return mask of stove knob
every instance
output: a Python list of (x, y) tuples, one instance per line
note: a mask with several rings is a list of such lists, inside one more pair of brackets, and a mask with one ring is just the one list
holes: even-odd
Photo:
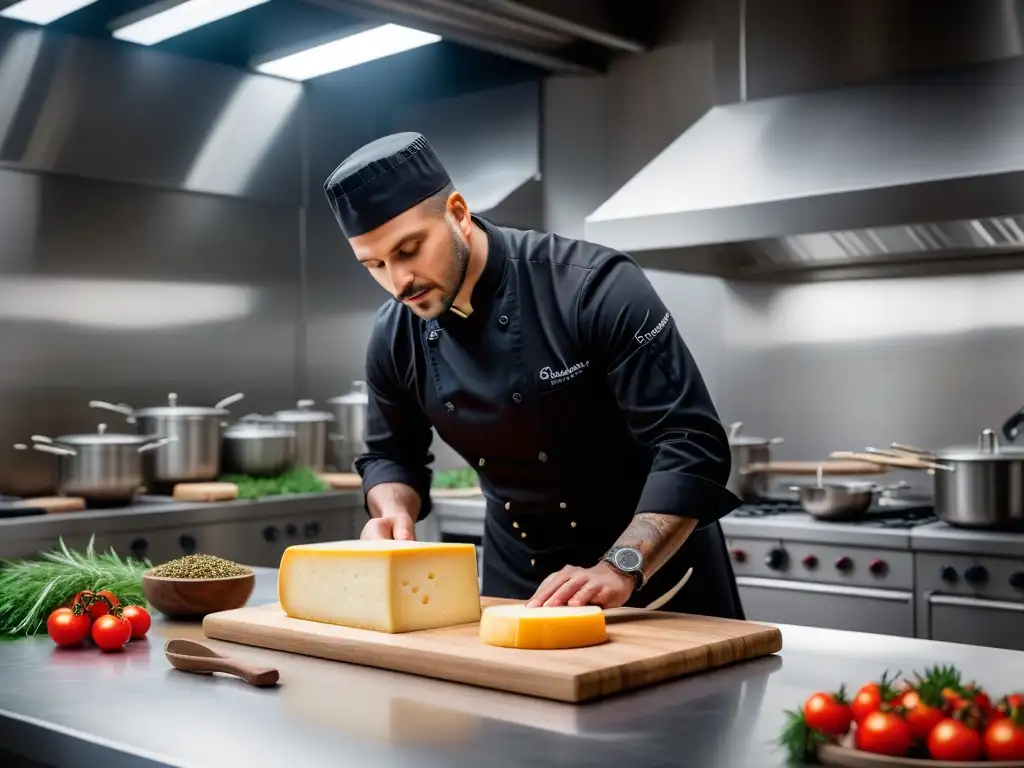
[(813, 554), (807, 554), (802, 558), (802, 562), (804, 566), (808, 569), (815, 569), (818, 565), (819, 561), (817, 557)]
[(277, 541), (279, 537), (279, 532), (277, 528), (273, 526), (267, 526), (263, 531), (263, 536), (266, 541), (271, 543)]
[(736, 548), (737, 549), (733, 549), (731, 553), (734, 560), (739, 563), (744, 563), (747, 559), (747, 554), (744, 550)]
[(955, 583), (958, 579), (957, 571), (952, 567), (947, 565), (941, 567), (939, 571), (939, 575), (942, 581), (951, 584)]
[(197, 547), (197, 543), (194, 537), (187, 535), (182, 535), (179, 539), (179, 544), (182, 550), (187, 554), (195, 554)]
[(989, 574), (986, 568), (980, 565), (972, 565), (965, 570), (964, 577), (969, 584), (976, 585), (980, 585), (986, 583), (989, 578)]
[(304, 530), (304, 534), (306, 538), (313, 538), (317, 536), (320, 532), (321, 527), (319, 523), (313, 522), (305, 525)]
[(1020, 571), (1011, 574), (1009, 578), (1009, 583), (1013, 588), (1024, 591), (1024, 572)]
[(840, 571), (847, 572), (853, 568), (853, 562), (851, 558), (847, 556), (841, 556), (835, 560), (835, 568)]
[(869, 571), (874, 575), (879, 576), (885, 575), (888, 571), (888, 565), (884, 560), (876, 559), (871, 561), (868, 567)]
[(286, 533), (289, 538), (295, 538), (298, 534), (298, 527), (294, 524), (288, 524), (286, 527)]
[(146, 557), (148, 550), (148, 541), (144, 538), (137, 538), (130, 543), (129, 547), (133, 556), (138, 559), (142, 559)]
[(770, 569), (777, 570), (784, 568), (788, 561), (788, 555), (785, 549), (778, 547), (774, 547), (766, 553), (765, 563)]

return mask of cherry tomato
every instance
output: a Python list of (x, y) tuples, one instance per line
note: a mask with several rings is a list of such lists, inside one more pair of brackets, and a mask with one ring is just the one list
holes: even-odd
[(917, 691), (911, 690), (902, 696), (900, 703), (906, 710), (905, 717), (915, 739), (925, 741), (933, 729), (945, 716), (941, 709), (931, 706), (923, 701)]
[(805, 720), (810, 727), (829, 735), (845, 735), (849, 730), (853, 717), (853, 713), (841, 691), (839, 694), (819, 692), (811, 695), (804, 704), (803, 711)]
[(979, 733), (964, 723), (954, 718), (945, 718), (937, 724), (928, 737), (927, 742), (928, 751), (933, 759), (949, 761), (974, 761), (980, 759), (982, 752), (982, 739)]
[(887, 680), (887, 675), (883, 675), (880, 681), (867, 683), (860, 688), (855, 696), (851, 705), (854, 720), (859, 723), (870, 714), (881, 709), (883, 704), (889, 703), (899, 698), (902, 694), (893, 689), (891, 681)]
[(879, 711), (870, 712), (858, 725), (855, 732), (855, 745), (858, 750), (900, 757), (905, 756), (909, 750), (913, 741), (913, 735), (909, 724), (894, 712)]
[[(77, 593), (71, 602), (72, 606), (81, 599), (84, 607), (90, 600), (98, 596), (106, 598), (111, 604), (115, 606), (119, 604), (119, 600), (113, 593), (108, 590), (104, 590), (94, 593), (88, 590)], [(97, 619), (101, 616), (109, 613), (109, 607), (101, 600), (97, 600), (89, 605), (88, 610), (90, 615), (93, 620)]]
[(966, 700), (976, 706), (985, 717), (989, 716), (994, 710), (991, 700), (987, 693), (983, 690), (972, 684), (967, 684), (963, 689)]
[(984, 750), (986, 758), (991, 761), (1017, 761), (1024, 760), (1024, 727), (1009, 717), (1004, 717), (990, 724), (984, 735)]
[(108, 652), (121, 650), (128, 642), (132, 633), (132, 624), (127, 620), (108, 613), (102, 616), (93, 623), (91, 634), (93, 641), (99, 649)]
[(1010, 717), (1015, 711), (1024, 709), (1024, 694), (1014, 693), (1003, 697), (990, 714), (990, 718), (992, 721), (1006, 717)]
[(80, 645), (89, 636), (91, 620), (87, 613), (77, 614), (70, 608), (62, 607), (52, 611), (47, 620), (47, 632), (51, 639), (59, 646), (67, 647)]
[(145, 637), (151, 625), (151, 617), (144, 607), (136, 605), (128, 605), (123, 608), (122, 616), (130, 622), (132, 628), (131, 639), (136, 640)]

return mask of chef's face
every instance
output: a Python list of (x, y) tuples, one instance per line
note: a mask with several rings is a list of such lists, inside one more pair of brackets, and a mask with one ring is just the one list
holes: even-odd
[(450, 309), (465, 281), (470, 253), (471, 217), (463, 199), (456, 191), (446, 199), (431, 199), (403, 213), (372, 231), (349, 239), (357, 258), (391, 295), (423, 319), (436, 318)]

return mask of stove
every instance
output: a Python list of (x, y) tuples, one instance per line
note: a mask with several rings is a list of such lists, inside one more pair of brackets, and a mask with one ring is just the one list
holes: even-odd
[(799, 501), (788, 499), (767, 499), (745, 502), (732, 513), (732, 518), (763, 518), (779, 516), (801, 516), (809, 521), (835, 525), (852, 525), (878, 528), (907, 529), (937, 521), (932, 504), (926, 501), (888, 499), (881, 502), (877, 502), (866, 512), (864, 517), (847, 521), (818, 520), (804, 511)]

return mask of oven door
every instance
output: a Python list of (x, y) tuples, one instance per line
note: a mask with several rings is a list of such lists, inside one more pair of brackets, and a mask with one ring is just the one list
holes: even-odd
[(929, 593), (925, 597), (927, 609), (926, 624), (929, 639), (988, 647), (1024, 651), (1024, 603), (1017, 603)]
[(914, 598), (911, 592), (750, 577), (736, 577), (745, 615), (748, 620), (909, 637), (914, 637)]

